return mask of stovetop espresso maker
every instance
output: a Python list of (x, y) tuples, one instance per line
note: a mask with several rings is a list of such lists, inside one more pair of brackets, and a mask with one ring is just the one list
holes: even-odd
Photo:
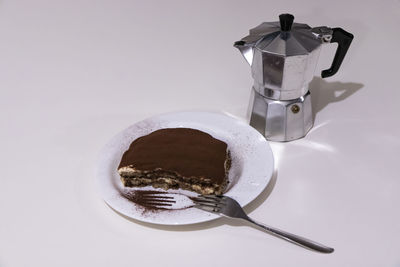
[(312, 28), (306, 24), (293, 23), (294, 16), (290, 14), (281, 14), (278, 22), (265, 22), (250, 30), (250, 34), (239, 41), (235, 42), (234, 46), (240, 50), (246, 60), (250, 64), (252, 76), (254, 78), (252, 106), (252, 111), (250, 119), (250, 124), (264, 135), (270, 141), (289, 141), (304, 137), (313, 125), (313, 120), (310, 94), (308, 86), (313, 78), (322, 44), (337, 42), (338, 46), (331, 67), (321, 73), (322, 78), (329, 77), (337, 72), (353, 39), (353, 35), (340, 28), (331, 28), (324, 26)]

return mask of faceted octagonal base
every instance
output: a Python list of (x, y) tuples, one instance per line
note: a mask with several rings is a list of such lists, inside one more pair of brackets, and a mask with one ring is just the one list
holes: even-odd
[(267, 98), (259, 94), (253, 88), (253, 96), (250, 119), (250, 125), (257, 129), (261, 133), (269, 140), (274, 141), (290, 141), (304, 137), (313, 125), (313, 120), (311, 104), (311, 96), (309, 91), (303, 96), (299, 98), (290, 100), (276, 100)]

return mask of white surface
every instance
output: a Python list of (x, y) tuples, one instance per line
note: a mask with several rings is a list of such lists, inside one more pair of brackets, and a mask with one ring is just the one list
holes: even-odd
[[(400, 61), (399, 48), (400, 2), (396, 0), (378, 1), (297, 1), (205, 1), (39, 0), (35, 1), (3, 0), (0, 7), (0, 266), (189, 266), (325, 266), (400, 266), (400, 181), (399, 172), (400, 130), (398, 102), (400, 98), (398, 65)], [(292, 12), (298, 22), (344, 28), (356, 36), (338, 74), (326, 80), (317, 79), (312, 83), (316, 114), (315, 128), (304, 139), (288, 143), (271, 144), (277, 161), (274, 187), (265, 191), (247, 210), (253, 218), (334, 247), (335, 253), (328, 255), (316, 254), (241, 224), (224, 219), (187, 227), (153, 227), (133, 222), (118, 215), (105, 205), (94, 189), (94, 164), (100, 148), (121, 129), (152, 115), (179, 110), (222, 110), (245, 119), (252, 81), (249, 68), (242, 57), (231, 44), (247, 34), (248, 29), (264, 21), (275, 20), (281, 12)], [(335, 45), (323, 47), (316, 73), (330, 65)]]
[[(270, 182), (274, 169), (274, 162), (272, 152), (268, 143), (260, 133), (241, 120), (232, 117), (222, 113), (208, 112), (173, 112), (148, 118), (133, 125), (122, 131), (110, 140), (101, 151), (96, 168), (96, 178), (102, 198), (106, 201), (109, 206), (120, 213), (130, 218), (145, 222), (166, 225), (181, 225), (198, 223), (220, 218), (217, 215), (194, 208), (191, 208), (153, 212), (146, 212), (139, 206), (121, 196), (121, 192), (130, 190), (123, 187), (117, 170), (123, 154), (134, 140), (157, 130), (165, 128), (178, 128), (182, 127), (196, 129), (209, 133), (213, 137), (223, 141), (228, 145), (231, 159), (231, 167), (229, 173), (229, 183), (224, 194), (235, 199), (244, 207), (260, 195)], [(184, 190), (168, 190), (168, 192), (194, 196), (198, 194)], [(175, 205), (178, 209), (192, 204), (189, 199), (189, 203), (184, 201)], [(155, 190), (150, 185), (145, 190)]]

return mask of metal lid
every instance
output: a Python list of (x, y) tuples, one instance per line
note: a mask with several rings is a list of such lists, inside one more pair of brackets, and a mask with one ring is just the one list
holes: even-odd
[(306, 24), (297, 23), (293, 23), (294, 16), (288, 14), (281, 14), (279, 22), (265, 22), (250, 30), (250, 34), (240, 41), (247, 46), (252, 46), (266, 52), (287, 56), (304, 55), (308, 54), (321, 45), (321, 40), (311, 31), (311, 27)]

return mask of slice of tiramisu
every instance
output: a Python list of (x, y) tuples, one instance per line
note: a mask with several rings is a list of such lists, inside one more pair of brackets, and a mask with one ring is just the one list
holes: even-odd
[(230, 154), (226, 143), (214, 138), (210, 135), (198, 130), (186, 128), (168, 128), (155, 131), (132, 142), (129, 148), (123, 155), (118, 168), (122, 183), (127, 187), (138, 187), (151, 185), (156, 188), (173, 189), (181, 188), (203, 194), (222, 194), (227, 186), (228, 180), (228, 173), (230, 166)]

